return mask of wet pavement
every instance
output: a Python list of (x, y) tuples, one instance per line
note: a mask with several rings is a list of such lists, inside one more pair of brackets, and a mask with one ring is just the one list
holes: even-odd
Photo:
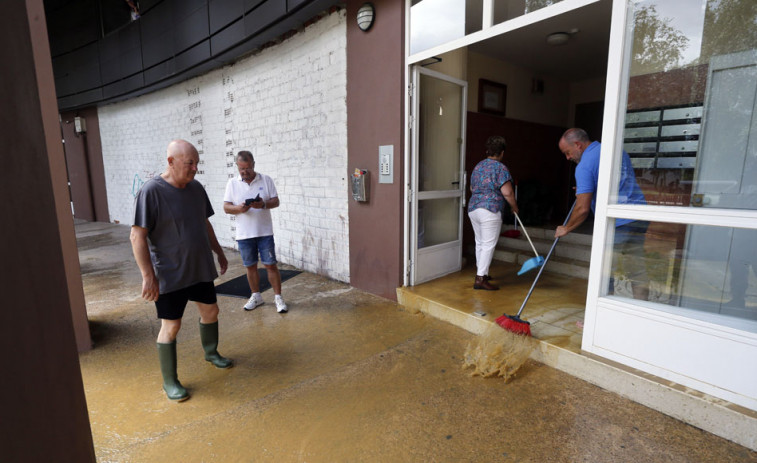
[[(283, 462), (402, 461), (569, 462), (757, 462), (756, 453), (530, 359), (509, 382), (472, 376), (463, 366), (464, 351), (478, 339), (470, 332), (329, 279), (304, 272), (282, 284), (290, 312), (276, 314), (271, 289), (262, 294), (266, 304), (250, 312), (242, 310), (243, 299), (220, 296), (220, 352), (236, 361), (234, 368), (219, 371), (203, 360), (195, 306), (189, 305), (178, 338), (178, 376), (192, 396), (187, 402), (171, 403), (162, 391), (155, 341), (159, 328), (153, 304), (140, 300), (141, 279), (131, 254), (127, 226), (98, 223), (79, 223), (76, 227), (88, 314), (95, 347), (80, 358), (96, 454), (99, 462)], [(216, 283), (244, 274), (238, 254), (227, 249), (231, 268)]]

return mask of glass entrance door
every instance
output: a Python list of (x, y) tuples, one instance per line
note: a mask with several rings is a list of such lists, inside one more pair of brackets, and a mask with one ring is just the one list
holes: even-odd
[(465, 204), (464, 142), (467, 83), (442, 74), (415, 66), (413, 73), (414, 91), (412, 101), (412, 117), (411, 206), (410, 242), (411, 250), (410, 285), (418, 284), (461, 269), (462, 257), (462, 215)]

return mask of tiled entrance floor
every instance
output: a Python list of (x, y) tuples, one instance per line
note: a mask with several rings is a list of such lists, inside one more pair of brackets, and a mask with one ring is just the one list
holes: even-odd
[[(398, 300), (404, 305), (416, 308), (431, 315), (448, 321), (475, 333), (481, 334), (491, 322), (504, 313), (511, 315), (517, 314), (539, 270), (537, 268), (521, 276), (516, 275), (521, 266), (494, 260), (490, 269), (491, 281), (501, 287), (498, 291), (473, 290), (475, 267), (467, 267), (460, 271), (417, 286), (400, 288), (398, 292)], [(576, 353), (580, 352), (587, 283), (585, 279), (569, 277), (544, 270), (523, 310), (520, 318), (530, 322), (533, 336), (542, 341)]]

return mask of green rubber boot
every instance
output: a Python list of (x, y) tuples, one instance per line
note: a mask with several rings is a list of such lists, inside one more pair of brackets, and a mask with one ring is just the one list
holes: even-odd
[(229, 368), (233, 366), (233, 361), (220, 355), (217, 350), (219, 334), (218, 333), (218, 322), (207, 324), (199, 323), (201, 341), (205, 354), (205, 360), (211, 363), (218, 368), (223, 369)]
[(171, 343), (157, 343), (158, 353), (163, 381), (163, 388), (167, 396), (170, 400), (180, 402), (190, 398), (187, 390), (182, 386), (177, 377), (177, 366), (176, 343), (175, 341)]

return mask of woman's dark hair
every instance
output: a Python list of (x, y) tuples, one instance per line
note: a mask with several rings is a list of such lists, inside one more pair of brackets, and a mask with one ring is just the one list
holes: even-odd
[(497, 156), (506, 149), (506, 142), (504, 136), (490, 136), (487, 140), (485, 146), (486, 152), (486, 156)]

